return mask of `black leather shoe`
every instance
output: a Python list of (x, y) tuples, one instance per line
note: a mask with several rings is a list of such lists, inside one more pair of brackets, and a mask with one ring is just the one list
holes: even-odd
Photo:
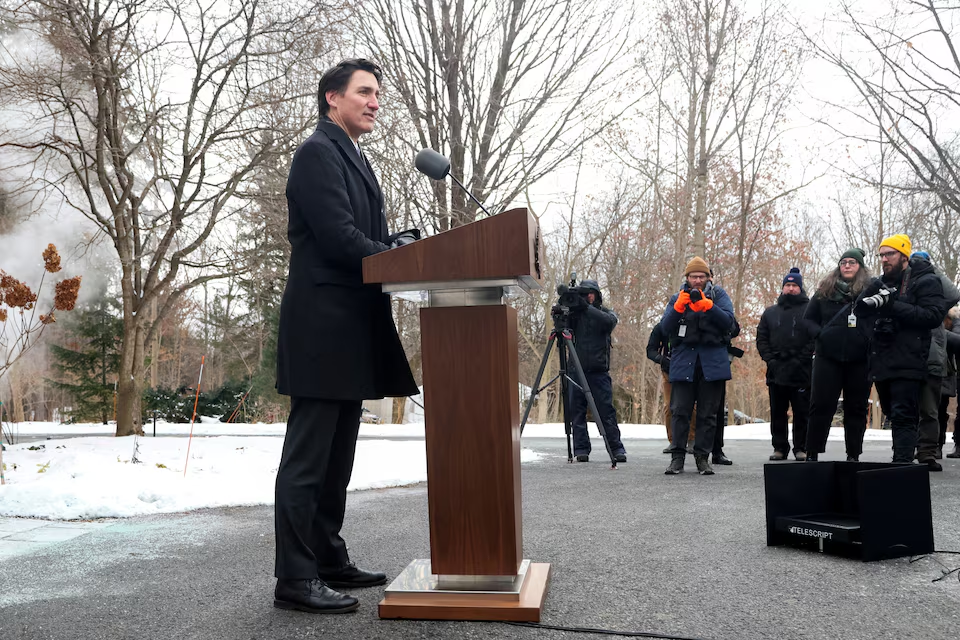
[(775, 451), (774, 454), (769, 457), (769, 460), (774, 461), (782, 461), (787, 459), (787, 455), (783, 452)]
[(575, 456), (577, 457), (575, 458), (577, 462), (588, 462), (589, 460), (589, 455), (584, 454), (580, 454)]
[(330, 614), (345, 613), (355, 611), (359, 606), (359, 600), (355, 597), (339, 593), (317, 579), (310, 580), (278, 580), (275, 591), (274, 606), (281, 609), (294, 610), (319, 614)]
[(624, 463), (628, 460), (627, 459), (625, 452), (620, 454), (615, 454), (615, 461), (619, 463)]
[(733, 462), (726, 456), (722, 452), (718, 455), (712, 456), (712, 463), (716, 465), (733, 465)]
[(960, 458), (960, 444), (954, 444), (954, 450), (946, 455), (947, 458), (955, 459)]
[(362, 570), (352, 563), (350, 563), (344, 567), (334, 572), (317, 571), (321, 580), (331, 587), (340, 588), (362, 588), (383, 585), (388, 581), (385, 573)]

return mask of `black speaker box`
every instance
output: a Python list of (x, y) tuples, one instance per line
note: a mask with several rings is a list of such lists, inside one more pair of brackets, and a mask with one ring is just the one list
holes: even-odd
[(817, 548), (822, 552), (855, 557), (869, 561), (929, 553), (934, 551), (929, 473), (925, 465), (854, 462), (799, 462), (764, 464), (764, 479), (768, 546), (788, 545)]

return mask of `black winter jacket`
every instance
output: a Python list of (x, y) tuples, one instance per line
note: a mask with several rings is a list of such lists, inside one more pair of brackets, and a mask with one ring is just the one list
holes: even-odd
[(757, 334), (757, 348), (761, 357), (767, 364), (767, 384), (806, 388), (810, 386), (814, 341), (818, 329), (813, 323), (804, 320), (804, 314), (809, 300), (804, 292), (796, 295), (781, 294), (776, 304), (766, 309), (761, 317)]
[(658, 322), (653, 329), (650, 334), (646, 348), (646, 352), (647, 358), (659, 364), (663, 373), (669, 373), (670, 359), (670, 354), (669, 337), (663, 332), (661, 324)]
[(850, 327), (848, 321), (852, 308), (853, 296), (847, 296), (837, 299), (825, 298), (817, 292), (807, 306), (803, 318), (817, 326), (818, 332), (815, 347), (816, 358), (822, 357), (841, 362), (862, 362), (867, 360), (870, 322), (858, 319), (855, 327)]
[[(896, 379), (909, 379), (924, 380), (927, 375), (927, 363), (931, 338), (931, 330), (940, 325), (948, 311), (941, 281), (929, 261), (915, 257), (897, 278), (882, 278), (884, 285), (898, 289), (891, 296), (891, 301), (878, 309), (858, 309), (858, 315), (868, 317), (871, 332), (868, 365), (870, 379), (875, 382)], [(864, 297), (869, 296), (880, 288), (878, 282), (867, 287)]]
[(618, 318), (612, 310), (601, 306), (599, 298), (595, 305), (587, 305), (582, 312), (578, 313), (571, 317), (571, 326), (574, 336), (574, 344), (578, 358), (585, 372), (600, 372), (609, 371), (611, 346), (612, 340), (611, 335), (618, 322)]

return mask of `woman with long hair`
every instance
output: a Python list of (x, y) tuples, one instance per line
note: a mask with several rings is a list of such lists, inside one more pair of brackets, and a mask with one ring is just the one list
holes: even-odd
[(811, 400), (807, 439), (807, 460), (816, 461), (819, 453), (824, 452), (831, 425), (841, 394), (843, 398), (843, 421), (847, 461), (857, 461), (861, 453), (866, 425), (869, 392), (871, 385), (867, 373), (868, 335), (865, 322), (859, 321), (854, 312), (854, 302), (872, 277), (864, 264), (865, 252), (858, 248), (851, 248), (842, 255), (836, 268), (822, 280), (807, 307), (804, 318), (817, 325), (819, 332), (816, 342), (812, 376)]

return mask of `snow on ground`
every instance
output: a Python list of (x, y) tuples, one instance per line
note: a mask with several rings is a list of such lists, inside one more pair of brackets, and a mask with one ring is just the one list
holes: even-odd
[[(280, 458), (285, 424), (228, 424), (205, 421), (193, 427), (193, 439), (182, 437), (190, 432), (190, 424), (157, 423), (157, 437), (111, 437), (112, 425), (62, 425), (54, 423), (4, 423), (4, 429), (12, 436), (53, 435), (73, 437), (9, 445), (3, 455), (6, 485), (0, 487), (0, 515), (67, 520), (128, 517), (136, 515), (177, 512), (213, 507), (272, 504), (276, 471)], [(409, 485), (427, 480), (422, 424), (392, 425), (362, 425), (350, 491)], [(728, 426), (725, 433), (726, 440), (764, 440), (770, 437), (768, 423)], [(663, 425), (621, 425), (623, 439), (666, 439)], [(524, 438), (564, 438), (563, 424), (530, 424), (524, 430)], [(867, 430), (866, 440), (890, 440), (890, 431)], [(525, 462), (536, 460), (540, 454), (523, 448), (520, 457)], [(830, 439), (843, 441), (842, 429), (832, 429)], [(597, 436), (595, 425), (590, 426), (591, 435)], [(144, 430), (151, 435), (152, 424)]]

